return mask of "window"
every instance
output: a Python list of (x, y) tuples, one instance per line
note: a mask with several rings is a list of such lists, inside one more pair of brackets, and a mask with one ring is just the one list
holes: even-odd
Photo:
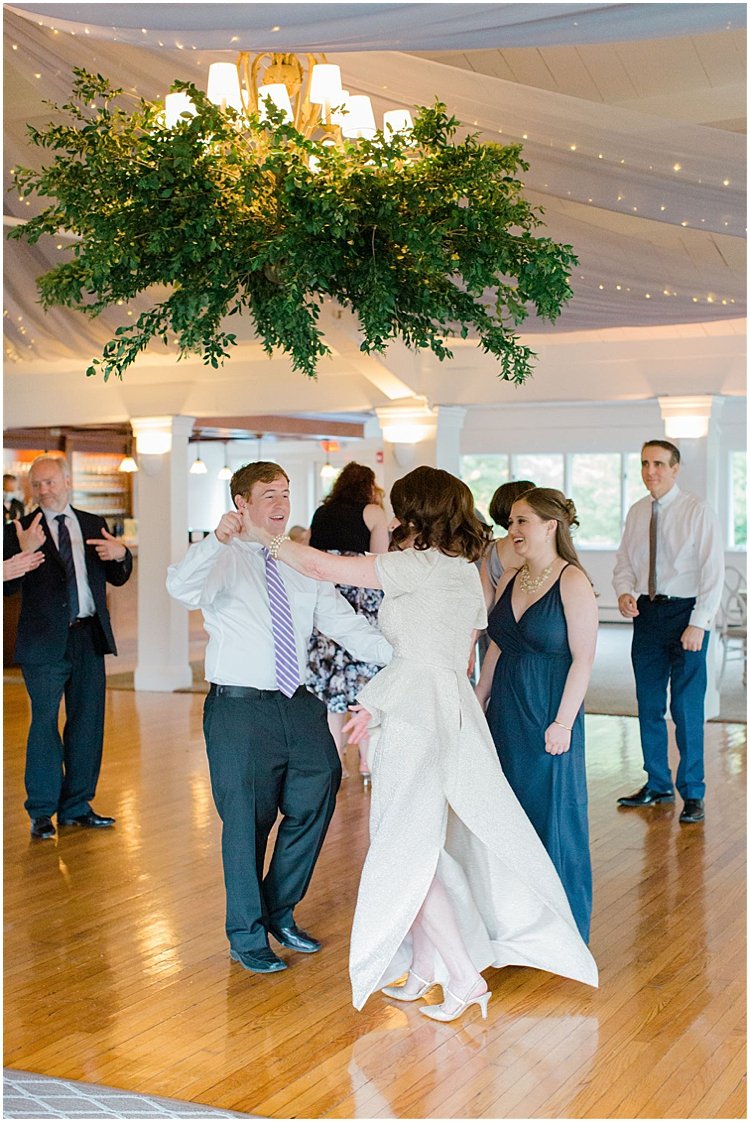
[(747, 549), (747, 507), (746, 484), (747, 457), (745, 451), (732, 451), (730, 455), (730, 543), (735, 548)]
[(515, 454), (512, 458), (512, 479), (527, 479), (534, 482), (536, 486), (564, 490), (564, 456), (560, 453)]
[(641, 475), (641, 452), (631, 453), (624, 457), (625, 463), (625, 499), (623, 515), (623, 523), (628, 511), (633, 504), (646, 496), (647, 492)]
[(461, 457), (461, 477), (471, 490), (477, 507), (489, 522), (489, 505), (493, 494), (498, 487), (509, 480), (509, 456), (505, 454), (488, 454), (486, 455), (467, 455)]
[(604, 547), (617, 548), (621, 534), (621, 457), (619, 453), (581, 453), (570, 456), (570, 494), (576, 506), (579, 524), (575, 531), (575, 540), (578, 547)]

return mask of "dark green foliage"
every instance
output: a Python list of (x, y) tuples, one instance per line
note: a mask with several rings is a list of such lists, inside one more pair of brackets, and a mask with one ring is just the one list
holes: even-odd
[[(38, 281), (43, 306), (64, 305), (92, 314), (158, 286), (169, 294), (115, 335), (86, 373), (122, 374), (152, 339), (175, 335), (182, 353), (200, 352), (205, 363), (217, 368), (236, 338), (222, 329), (223, 317), (248, 310), (266, 351), (284, 350), (295, 368), (314, 378), (319, 357), (330, 353), (317, 323), (321, 302), (329, 297), (359, 315), (363, 352), (381, 352), (397, 336), (413, 349), (429, 348), (441, 359), (451, 356), (445, 336), (476, 334), (482, 349), (500, 359), (500, 377), (520, 383), (530, 374), (531, 351), (519, 343), (515, 330), (532, 304), (540, 315), (553, 320), (570, 296), (569, 274), (576, 261), (571, 247), (531, 233), (542, 224), (538, 213), (525, 200), (516, 173), (527, 168), (518, 145), (483, 144), (473, 136), (456, 142), (457, 123), (440, 103), (419, 110), (409, 146), (400, 136), (348, 143), (344, 151), (308, 140), (276, 116), (269, 125), (222, 113), (191, 83), (173, 84), (192, 98), (198, 113), (168, 130), (157, 105), (141, 101), (132, 113), (120, 107), (122, 94), (101, 77), (77, 69), (72, 101), (61, 108), (71, 123), (29, 130), (32, 142), (57, 154), (40, 173), (20, 167), (13, 175), (21, 196), (35, 193), (53, 201), (40, 215), (9, 234), (35, 242), (42, 235), (64, 229), (81, 237), (72, 247), (73, 259), (52, 269)], [(317, 171), (310, 171), (309, 157), (318, 159)]]

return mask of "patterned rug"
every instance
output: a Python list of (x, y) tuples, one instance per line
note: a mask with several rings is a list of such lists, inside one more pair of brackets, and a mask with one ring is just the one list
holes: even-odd
[(223, 1119), (261, 1117), (211, 1107), (203, 1104), (156, 1097), (4, 1068), (2, 1117), (28, 1120), (53, 1118), (74, 1119)]

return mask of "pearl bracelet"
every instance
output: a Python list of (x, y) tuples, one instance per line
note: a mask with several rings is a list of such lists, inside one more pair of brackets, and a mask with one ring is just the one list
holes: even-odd
[(559, 721), (554, 719), (553, 724), (557, 724), (560, 727), (567, 731), (572, 732), (572, 727), (566, 726)]
[(278, 560), (279, 555), (279, 551), (283, 543), (291, 540), (289, 536), (284, 534), (280, 534), (272, 538), (267, 548), (269, 553), (274, 560)]

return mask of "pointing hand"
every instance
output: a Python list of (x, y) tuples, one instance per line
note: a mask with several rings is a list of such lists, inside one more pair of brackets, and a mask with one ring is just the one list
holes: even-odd
[(112, 535), (107, 530), (103, 528), (101, 532), (103, 537), (96, 539), (87, 539), (85, 544), (94, 546), (99, 557), (103, 561), (121, 561), (125, 558), (127, 551), (125, 547)]

